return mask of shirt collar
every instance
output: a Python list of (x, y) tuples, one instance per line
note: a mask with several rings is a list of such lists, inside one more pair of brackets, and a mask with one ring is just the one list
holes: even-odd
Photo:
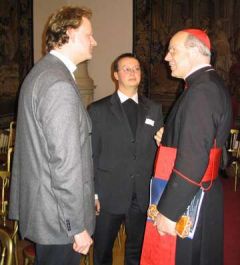
[(202, 64), (194, 68), (185, 76), (184, 80), (187, 80), (185, 79), (193, 73), (202, 68), (207, 67), (212, 65), (209, 64)]
[(138, 93), (137, 93), (131, 97), (129, 97), (124, 94), (119, 90), (117, 90), (118, 95), (120, 99), (120, 102), (123, 103), (130, 98), (138, 104)]
[(77, 67), (73, 62), (64, 55), (55, 50), (51, 50), (50, 53), (51, 54), (55, 56), (63, 62), (72, 75), (75, 81), (75, 77), (73, 73), (76, 69)]

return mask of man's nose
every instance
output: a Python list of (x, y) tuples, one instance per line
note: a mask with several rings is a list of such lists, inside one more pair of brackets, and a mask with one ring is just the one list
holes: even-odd
[(165, 57), (164, 60), (166, 61), (170, 61), (171, 57), (169, 52), (168, 52)]
[(92, 42), (92, 46), (97, 46), (97, 44), (96, 40), (92, 37), (91, 44)]

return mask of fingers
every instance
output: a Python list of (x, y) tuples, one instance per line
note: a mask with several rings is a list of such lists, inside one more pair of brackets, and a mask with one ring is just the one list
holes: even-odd
[(100, 214), (100, 202), (97, 198), (95, 201), (95, 214), (98, 215)]
[(80, 246), (75, 242), (73, 243), (73, 247), (74, 251), (78, 252), (78, 253), (86, 255), (88, 253), (91, 246), (93, 242), (91, 239), (91, 242), (85, 243), (84, 245), (80, 245)]
[(78, 253), (86, 255), (89, 251), (91, 245), (85, 246), (86, 247), (83, 246), (79, 248), (75, 242), (73, 245), (73, 247), (74, 251), (78, 252)]
[(159, 213), (158, 214), (156, 217), (154, 224), (154, 226), (156, 226), (158, 233), (162, 236), (167, 235), (176, 236), (176, 230), (175, 232), (176, 226), (176, 222), (173, 221), (169, 219), (163, 215)]
[(163, 127), (159, 129), (159, 132), (158, 130), (154, 137), (155, 140), (157, 145), (159, 146), (161, 142), (163, 133), (164, 132), (164, 128)]
[(158, 136), (155, 135), (154, 138), (156, 142), (157, 146), (159, 146), (161, 141), (158, 137)]
[(74, 236), (74, 240), (73, 247), (74, 251), (75, 251), (82, 254), (86, 255), (88, 253), (89, 249), (93, 242), (92, 238), (91, 238), (86, 230), (84, 230), (84, 231)]
[(162, 230), (160, 227), (157, 227), (157, 230), (160, 235), (163, 236), (167, 235), (176, 236), (177, 234), (174, 230), (172, 231), (169, 230), (167, 231)]
[(177, 234), (175, 230), (172, 230), (167, 233), (172, 236), (176, 236)]
[(158, 232), (160, 235), (161, 236), (165, 236), (167, 234), (161, 231), (159, 229)]

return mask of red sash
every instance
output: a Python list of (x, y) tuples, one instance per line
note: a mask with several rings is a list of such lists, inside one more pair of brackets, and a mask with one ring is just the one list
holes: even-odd
[[(220, 164), (221, 156), (222, 149), (215, 147), (211, 149), (210, 153), (208, 166), (204, 175), (200, 183), (193, 181), (189, 178), (174, 168), (175, 161), (177, 152), (176, 148), (160, 146), (158, 150), (155, 162), (155, 172), (154, 177), (163, 179), (164, 180), (168, 180), (173, 170), (177, 175), (183, 178), (187, 181), (195, 185), (202, 187), (206, 190), (211, 189), (212, 181), (217, 178)], [(167, 235), (161, 237), (151, 221), (147, 221), (146, 226), (143, 245), (141, 258), (140, 265), (175, 265), (176, 237)], [(206, 188), (203, 187), (203, 182), (210, 182), (209, 186)]]

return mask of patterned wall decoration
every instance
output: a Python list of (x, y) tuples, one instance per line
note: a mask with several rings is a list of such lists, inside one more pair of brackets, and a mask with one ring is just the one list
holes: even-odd
[(134, 51), (143, 63), (143, 78), (141, 86), (142, 92), (149, 97), (163, 104), (163, 110), (166, 115), (177, 97), (183, 86), (182, 81), (171, 78), (169, 68), (164, 61), (164, 57), (167, 49), (169, 40), (174, 33), (183, 28), (196, 27), (207, 31), (210, 37), (213, 46), (212, 55), (213, 63), (215, 68), (223, 78), (233, 94), (237, 97), (238, 101), (240, 97), (240, 22), (239, 18), (240, 10), (240, 1), (236, 0), (144, 0), (134, 0)]
[(9, 121), (13, 119), (16, 113), (16, 105), (17, 97), (20, 85), (33, 63), (33, 35), (32, 28), (33, 30), (32, 5), (33, 5), (32, 0), (1, 0), (0, 3), (0, 77), (0, 128), (8, 126)]

